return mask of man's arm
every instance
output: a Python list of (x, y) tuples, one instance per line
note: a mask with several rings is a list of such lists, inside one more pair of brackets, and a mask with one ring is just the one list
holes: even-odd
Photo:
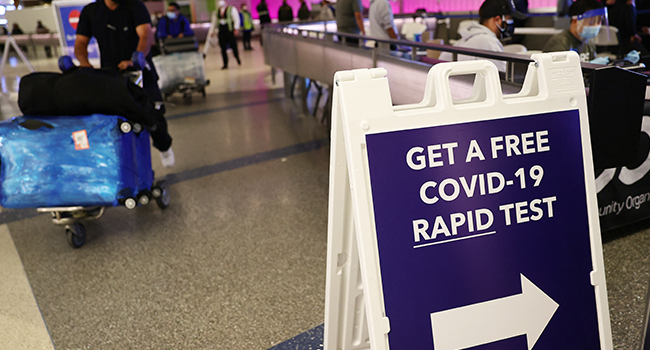
[(380, 6), (376, 7), (379, 12), (380, 22), (383, 27), (386, 31), (390, 38), (394, 39), (398, 39), (397, 33), (395, 31), (393, 24), (393, 17), (392, 12), (387, 1), (379, 3), (384, 6)]
[[(141, 24), (136, 27), (136, 32), (139, 38), (138, 47), (137, 45), (136, 51), (139, 51), (143, 53), (145, 57), (149, 54), (151, 47), (153, 44), (153, 35), (152, 28), (150, 22), (145, 24)], [(123, 70), (133, 65), (133, 62), (130, 60), (121, 61), (118, 65), (119, 70)]]
[(237, 9), (233, 6), (231, 6), (231, 17), (233, 21), (233, 32), (236, 37), (238, 34), (238, 29), (239, 31), (241, 25), (240, 20), (239, 13)]
[(182, 34), (185, 36), (193, 36), (195, 35), (192, 29), (191, 28), (189, 19), (185, 18), (184, 23), (184, 27), (181, 34)]
[(150, 22), (145, 24), (141, 24), (136, 27), (136, 32), (139, 38), (138, 46), (137, 47), (137, 51), (141, 51), (146, 56), (148, 55), (153, 44), (153, 33), (152, 28)]
[(77, 34), (74, 47), (74, 53), (76, 57), (80, 63), (80, 67), (92, 67), (88, 59), (88, 53), (87, 49), (90, 41), (89, 37), (83, 35)]
[(394, 39), (398, 39), (398, 37), (394, 30), (394, 29), (391, 25), (391, 27), (387, 29), (387, 32), (390, 38)]
[(355, 12), (354, 14), (358, 27), (359, 27), (362, 34), (365, 35), (365, 30), (363, 22), (363, 18), (360, 12)]

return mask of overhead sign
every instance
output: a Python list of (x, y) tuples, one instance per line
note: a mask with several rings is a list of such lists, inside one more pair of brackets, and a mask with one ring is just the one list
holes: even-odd
[[(350, 349), (360, 333), (346, 327), (367, 327), (370, 349), (452, 350), (479, 347), (483, 349), (612, 349), (593, 171), (586, 118), (586, 104), (577, 54), (566, 53), (537, 55), (521, 94), (502, 98), (496, 67), (487, 61), (464, 62), (434, 66), (429, 74), (426, 98), (418, 105), (391, 107), (387, 81), (380, 70), (337, 73), (334, 110), (330, 218), (325, 336), (325, 349)], [(472, 96), (460, 102), (451, 100), (449, 76), (477, 74)], [(359, 298), (352, 290), (359, 285), (351, 277), (355, 258), (362, 275), (364, 312), (359, 312)], [(348, 240), (348, 235), (355, 235), (358, 248)]]
[[(54, 1), (52, 2), (54, 14), (60, 34), (60, 42), (62, 50), (65, 54), (74, 58), (74, 45), (76, 38), (76, 32), (81, 12), (86, 5), (95, 1), (83, 0), (63, 0), (61, 1)], [(89, 58), (93, 64), (98, 63), (100, 55), (98, 45), (95, 38), (93, 36), (88, 46), (88, 52)]]

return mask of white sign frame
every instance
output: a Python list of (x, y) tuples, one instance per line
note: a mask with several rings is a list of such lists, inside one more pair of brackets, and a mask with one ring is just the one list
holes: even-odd
[[(584, 175), (586, 189), (593, 270), (590, 276), (595, 293), (601, 349), (613, 350), (597, 205), (595, 181), (591, 150), (585, 93), (578, 54), (573, 52), (534, 54), (522, 90), (518, 94), (503, 96), (496, 68), (492, 62), (482, 60), (437, 64), (430, 70), (422, 103), (392, 107), (386, 71), (380, 68), (337, 72), (334, 79), (331, 158), (330, 163), (330, 187), (324, 350), (389, 350), (390, 321), (385, 314), (365, 139), (366, 134), (497, 119), (507, 117), (578, 109), (580, 114)], [(477, 73), (478, 78), (470, 98), (453, 102), (448, 82), (451, 75)], [(467, 112), (480, 109), (480, 114)]]

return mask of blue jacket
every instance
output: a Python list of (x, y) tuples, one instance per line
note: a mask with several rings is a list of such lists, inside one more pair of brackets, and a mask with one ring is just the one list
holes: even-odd
[(170, 20), (169, 18), (165, 16), (161, 18), (157, 26), (157, 36), (159, 39), (163, 39), (170, 35), (174, 38), (178, 37), (180, 33), (183, 33), (183, 36), (188, 37), (194, 36), (194, 33), (190, 27), (190, 21), (186, 17), (181, 14), (179, 14), (178, 18), (174, 20)]

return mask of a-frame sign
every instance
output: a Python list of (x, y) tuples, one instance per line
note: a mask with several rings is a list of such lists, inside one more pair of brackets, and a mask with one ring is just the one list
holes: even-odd
[[(324, 350), (446, 350), (459, 349), (612, 350), (612, 344), (583, 79), (578, 55), (572, 52), (533, 55), (522, 90), (516, 94), (503, 96), (497, 69), (491, 62), (482, 60), (437, 64), (430, 70), (422, 103), (393, 107), (385, 69), (344, 71), (336, 73), (333, 100), (327, 275)], [(475, 76), (470, 96), (454, 101), (449, 79)]]

